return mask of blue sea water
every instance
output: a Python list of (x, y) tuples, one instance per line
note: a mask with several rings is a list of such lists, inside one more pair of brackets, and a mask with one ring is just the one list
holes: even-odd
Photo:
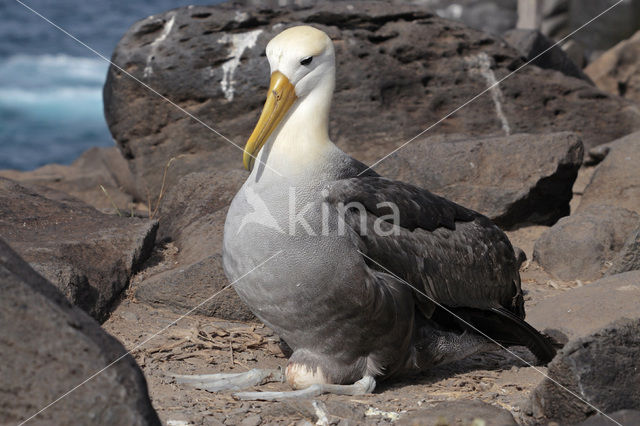
[[(112, 146), (113, 142), (103, 117), (102, 88), (108, 67), (108, 63), (14, 0), (0, 0), (0, 169), (30, 170), (48, 163), (69, 164), (88, 148), (94, 146)], [(134, 22), (150, 15), (190, 4), (216, 4), (221, 0), (100, 0), (19, 0), (70, 33), (108, 58), (121, 37)]]

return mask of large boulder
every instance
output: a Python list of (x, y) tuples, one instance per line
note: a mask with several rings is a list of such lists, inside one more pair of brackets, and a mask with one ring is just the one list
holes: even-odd
[(640, 30), (632, 38), (622, 41), (602, 55), (585, 69), (586, 74), (589, 75), (599, 88), (607, 92), (621, 96), (640, 103)]
[(242, 170), (225, 171), (199, 172), (186, 175), (176, 185), (169, 189), (159, 211), (160, 226), (158, 237), (159, 241), (171, 241), (178, 250), (171, 267), (156, 274), (152, 274), (134, 287), (136, 297), (148, 303), (164, 305), (181, 312), (197, 307), (196, 313), (227, 319), (238, 320), (254, 319), (253, 315), (246, 305), (242, 302), (232, 288), (225, 289), (229, 284), (222, 266), (222, 245), (224, 225), (228, 206), (249, 173)]
[[(433, 124), (524, 64), (521, 54), (499, 38), (433, 15), (426, 6), (370, 1), (320, 2), (308, 7), (269, 8), (257, 6), (240, 7), (237, 2), (208, 7), (198, 6), (176, 9), (141, 20), (132, 26), (119, 43), (111, 60), (121, 68), (110, 67), (104, 89), (105, 114), (112, 134), (134, 171), (139, 198), (159, 196), (165, 164), (175, 157), (165, 183), (173, 187), (182, 175), (214, 167), (220, 169), (240, 167), (240, 150), (258, 117), (268, 83), (269, 68), (263, 51), (268, 41), (288, 25), (309, 23), (327, 32), (335, 42), (337, 58), (337, 84), (331, 119), (331, 136), (338, 145), (364, 162), (372, 163)], [(528, 65), (458, 111), (434, 129), (440, 133), (456, 133), (474, 136), (530, 132), (577, 131), (583, 139), (586, 149), (640, 129), (640, 111), (628, 101), (602, 92), (584, 81)], [(123, 70), (155, 90), (156, 94), (125, 74)], [(166, 96), (173, 104), (156, 93)], [(185, 109), (192, 117), (175, 106)]]
[(145, 378), (133, 359), (119, 342), (102, 330), (98, 324), (81, 310), (68, 302), (59, 290), (37, 273), (0, 239), (0, 353), (0, 409), (3, 423), (16, 424), (33, 419), (38, 424), (160, 425), (160, 422), (149, 400)]
[(385, 176), (415, 184), (484, 214), (503, 227), (510, 227), (520, 223), (527, 222), (551, 225), (561, 217), (569, 214), (569, 203), (572, 197), (572, 187), (583, 159), (583, 148), (579, 137), (575, 133), (563, 132), (543, 135), (523, 134), (479, 139), (454, 135), (432, 137), (418, 140), (393, 154), (375, 169)]
[(640, 318), (619, 320), (587, 336), (570, 341), (556, 356), (548, 366), (548, 377), (534, 391), (531, 398), (534, 411), (534, 415), (563, 424), (573, 424), (586, 419), (597, 412), (594, 406), (604, 414), (624, 409), (640, 409), (640, 359), (637, 355), (640, 350)]
[[(632, 271), (607, 277), (586, 285), (567, 290), (556, 296), (546, 298), (528, 305), (527, 320), (534, 327), (555, 336), (565, 335), (569, 341), (548, 366), (549, 376), (605, 413), (610, 413), (627, 408), (638, 408), (640, 372), (637, 354), (640, 349), (640, 271)], [(532, 395), (533, 411), (540, 424), (546, 424), (551, 419), (563, 424), (574, 424), (593, 414), (594, 410), (546, 378)]]
[(116, 209), (125, 214), (129, 214), (132, 208), (133, 200), (132, 194), (135, 190), (134, 180), (127, 163), (116, 147), (107, 148), (95, 147), (86, 151), (72, 164), (68, 166), (56, 164), (49, 164), (32, 171), (0, 170), (0, 176), (20, 182), (45, 186), (68, 194), (79, 199), (105, 213), (116, 213)]
[(128, 284), (131, 277), (151, 253), (157, 228), (157, 222), (144, 219), (107, 215), (68, 195), (48, 188), (20, 184), (8, 179), (0, 178), (0, 234), (35, 269), (57, 286), (69, 300), (100, 321), (105, 319), (113, 303)]
[(574, 280), (578, 279), (590, 281), (601, 277), (624, 247), (627, 240), (640, 221), (640, 215), (624, 208), (607, 205), (593, 205), (570, 216), (560, 219), (557, 224), (547, 230), (535, 243), (533, 257), (546, 271), (564, 280)]
[(636, 132), (610, 143), (605, 146), (607, 154), (603, 161), (598, 165), (589, 183), (585, 189), (577, 211), (583, 210), (593, 205), (604, 204), (625, 208), (640, 213), (640, 132)]

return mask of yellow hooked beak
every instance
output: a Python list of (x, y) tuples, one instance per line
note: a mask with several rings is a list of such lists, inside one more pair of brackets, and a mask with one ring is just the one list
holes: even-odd
[(243, 158), (243, 163), (245, 168), (250, 171), (253, 167), (256, 158), (260, 150), (297, 98), (294, 87), (290, 82), (286, 76), (279, 71), (277, 71), (272, 74), (267, 98), (260, 117), (257, 124), (248, 140), (244, 149)]

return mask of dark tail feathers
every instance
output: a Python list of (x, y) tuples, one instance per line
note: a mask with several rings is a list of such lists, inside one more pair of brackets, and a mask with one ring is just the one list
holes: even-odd
[[(556, 349), (562, 346), (549, 337), (541, 333), (534, 328), (522, 319), (507, 310), (503, 308), (493, 308), (486, 310), (470, 308), (454, 308), (452, 311), (466, 321), (488, 336), (504, 346), (526, 346), (537, 358), (540, 364), (545, 365), (553, 359), (556, 353)], [(468, 329), (477, 331), (462, 322), (462, 327)]]

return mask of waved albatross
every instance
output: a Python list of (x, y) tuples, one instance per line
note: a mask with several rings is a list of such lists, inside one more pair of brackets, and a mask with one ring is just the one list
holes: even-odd
[(524, 306), (517, 261), (508, 238), (488, 218), (420, 188), (380, 176), (336, 147), (328, 137), (329, 110), (335, 83), (335, 56), (332, 42), (324, 32), (309, 26), (299, 26), (286, 29), (270, 41), (265, 51), (271, 68), (271, 80), (265, 106), (244, 151), (244, 166), (252, 172), (230, 205), (224, 229), (223, 259), (225, 271), (240, 297), (260, 320), (273, 329), (293, 350), (284, 374), (268, 370), (252, 370), (248, 373), (177, 376), (178, 381), (209, 390), (238, 389), (272, 380), (286, 380), (296, 392), (246, 392), (235, 395), (247, 399), (275, 399), (315, 395), (326, 392), (356, 395), (373, 391), (376, 381), (427, 368), (500, 346), (526, 345), (543, 364), (551, 360), (556, 353), (552, 342), (524, 321)]

